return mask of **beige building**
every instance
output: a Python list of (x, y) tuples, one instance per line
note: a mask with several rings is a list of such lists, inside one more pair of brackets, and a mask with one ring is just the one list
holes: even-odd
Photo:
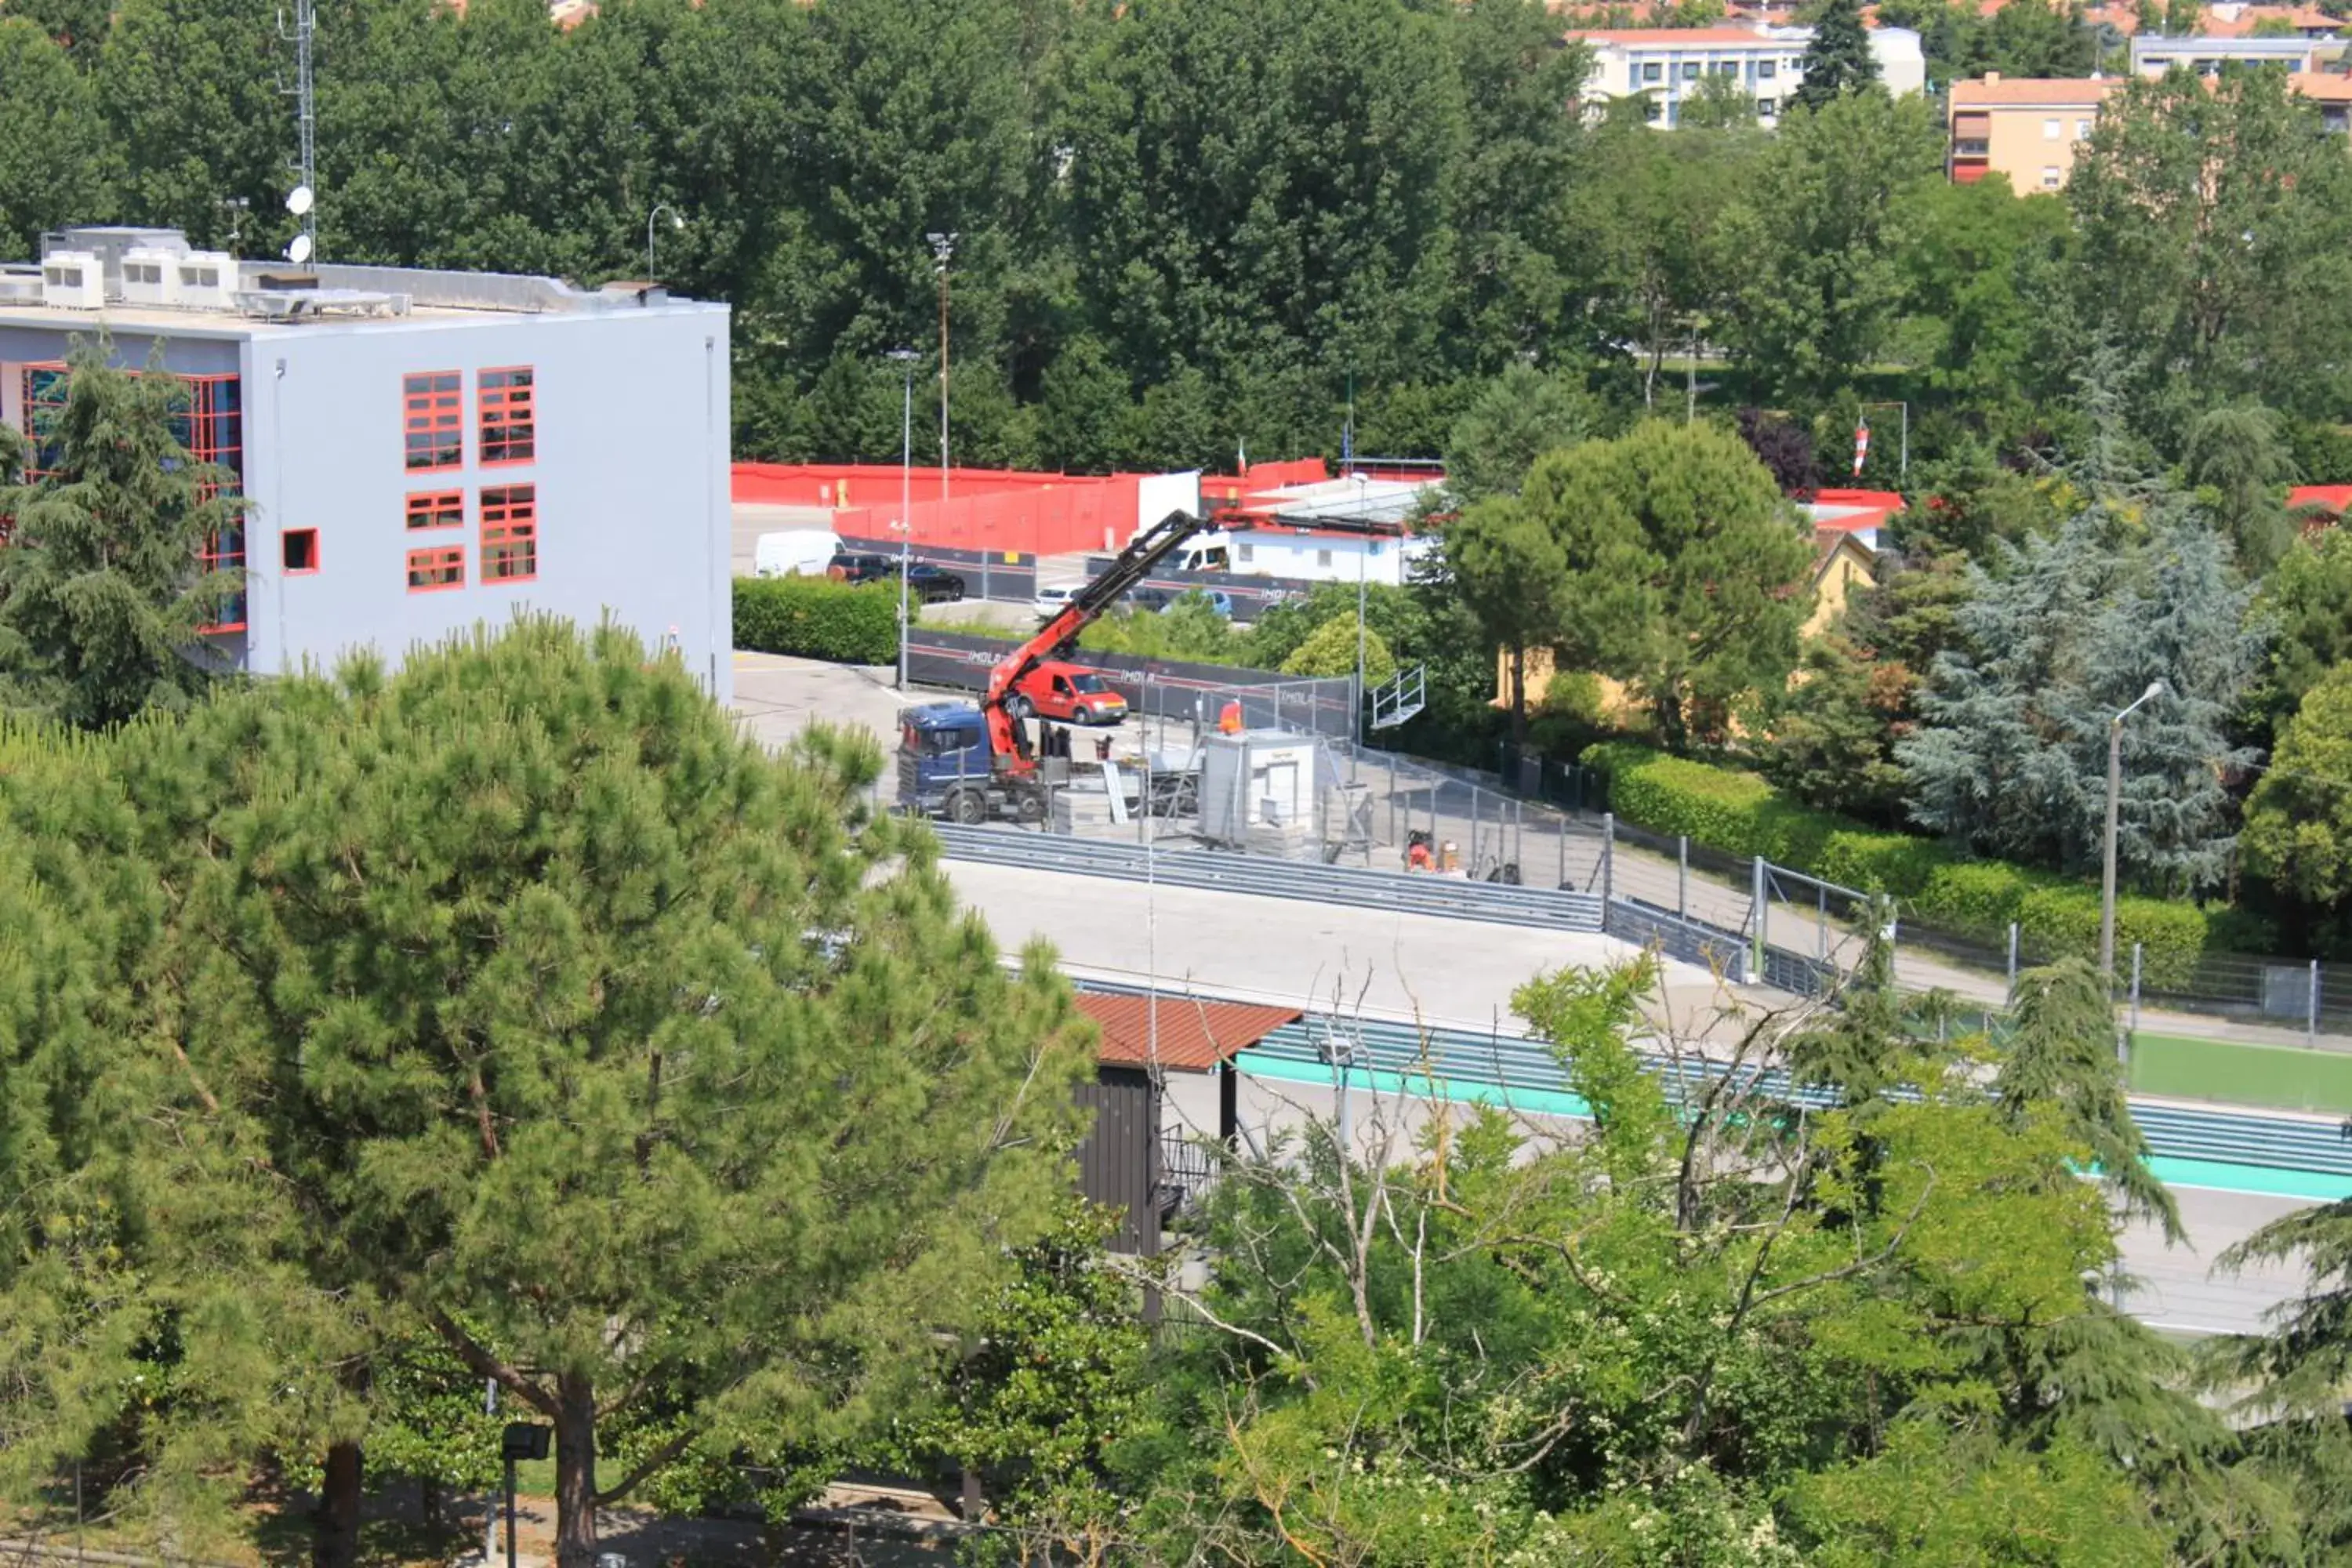
[(1951, 179), (1969, 184), (1993, 174), (2006, 174), (2012, 188), (2021, 194), (2061, 189), (2069, 175), (2079, 144), (2089, 139), (2105, 99), (2121, 85), (2121, 79), (2007, 79), (1990, 72), (1982, 79), (1952, 81), (1948, 100)]
[[(1949, 175), (1955, 182), (1972, 183), (1993, 174), (2005, 174), (2016, 192), (2055, 191), (2065, 184), (2080, 146), (2089, 140), (2105, 100), (2129, 79), (2006, 79), (1990, 72), (1983, 79), (1952, 81), (1948, 90)], [(2294, 91), (2316, 105), (2325, 130), (2338, 135), (2352, 134), (2352, 75), (2297, 70), (2288, 76)]]

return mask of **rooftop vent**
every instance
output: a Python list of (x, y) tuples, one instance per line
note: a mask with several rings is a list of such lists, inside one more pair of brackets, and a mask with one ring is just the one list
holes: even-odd
[(263, 288), (237, 290), (234, 296), (235, 308), (247, 316), (280, 322), (295, 322), (332, 318), (398, 317), (409, 314), (412, 298), (405, 294), (361, 289), (323, 288), (303, 289)]
[(93, 252), (58, 249), (46, 252), (40, 269), (44, 302), (57, 308), (92, 310), (101, 310), (104, 302), (104, 278), (101, 258)]

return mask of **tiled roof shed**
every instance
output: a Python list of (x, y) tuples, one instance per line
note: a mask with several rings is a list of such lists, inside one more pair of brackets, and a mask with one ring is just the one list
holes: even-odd
[(1145, 995), (1081, 991), (1076, 1000), (1080, 1010), (1097, 1023), (1101, 1034), (1099, 1061), (1106, 1066), (1147, 1067), (1155, 1062), (1165, 1070), (1208, 1073), (1277, 1028), (1301, 1018), (1301, 1009), (1161, 994), (1158, 1001), (1156, 1058), (1154, 1053), (1151, 999)]

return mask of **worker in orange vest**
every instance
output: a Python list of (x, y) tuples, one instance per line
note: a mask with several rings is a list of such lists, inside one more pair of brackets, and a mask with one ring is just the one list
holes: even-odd
[(1237, 700), (1228, 699), (1222, 708), (1218, 723), (1219, 731), (1227, 734), (1239, 734), (1244, 727), (1242, 706)]

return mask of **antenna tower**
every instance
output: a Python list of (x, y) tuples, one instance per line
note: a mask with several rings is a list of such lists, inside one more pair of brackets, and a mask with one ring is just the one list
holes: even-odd
[(299, 142), (298, 163), (299, 184), (288, 200), (288, 209), (300, 219), (301, 227), (296, 241), (288, 247), (288, 258), (299, 265), (315, 259), (317, 240), (315, 140), (315, 91), (313, 58), (316, 26), (316, 0), (294, 0), (294, 22), (289, 33), (280, 13), (279, 32), (295, 45), (297, 82), (291, 91), (297, 101)]

